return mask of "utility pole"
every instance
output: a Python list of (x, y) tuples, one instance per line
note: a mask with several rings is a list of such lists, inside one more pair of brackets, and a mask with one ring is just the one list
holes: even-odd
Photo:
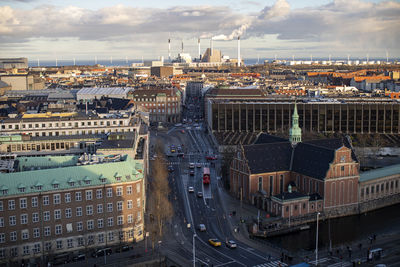
[(198, 236), (195, 234), (193, 234), (193, 267), (197, 266), (196, 265), (195, 252), (195, 238)]
[(315, 264), (317, 267), (318, 263), (318, 236), (319, 218), (320, 212), (318, 212), (317, 215), (317, 220), (316, 235), (316, 254), (315, 258), (316, 256)]

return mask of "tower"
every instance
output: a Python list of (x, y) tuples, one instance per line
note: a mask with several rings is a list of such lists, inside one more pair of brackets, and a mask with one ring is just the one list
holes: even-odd
[(301, 135), (302, 137), (301, 129), (299, 126), (298, 122), (299, 120), (299, 116), (297, 110), (297, 104), (295, 101), (294, 112), (293, 110), (292, 121), (292, 127), (290, 128), (289, 135), (289, 141), (294, 145), (300, 142), (301, 142)]

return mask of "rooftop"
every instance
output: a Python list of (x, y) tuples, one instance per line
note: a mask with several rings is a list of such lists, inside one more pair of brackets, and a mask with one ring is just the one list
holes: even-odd
[(360, 182), (364, 182), (376, 179), (377, 178), (385, 177), (393, 175), (399, 174), (400, 170), (400, 164), (395, 164), (397, 165), (392, 165), (373, 170), (368, 171), (360, 173)]

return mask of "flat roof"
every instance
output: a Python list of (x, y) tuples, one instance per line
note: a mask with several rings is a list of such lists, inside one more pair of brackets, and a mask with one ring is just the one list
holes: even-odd
[(360, 174), (360, 182), (364, 182), (376, 179), (383, 177), (391, 176), (393, 175), (400, 174), (400, 164), (394, 164), (396, 165), (392, 165), (373, 170), (367, 171)]

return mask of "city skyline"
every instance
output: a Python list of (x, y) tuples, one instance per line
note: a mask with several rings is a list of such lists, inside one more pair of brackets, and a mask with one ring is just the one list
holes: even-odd
[(181, 42), (184, 42), (184, 51), (190, 53), (193, 57), (197, 57), (197, 39), (201, 37), (201, 48), (202, 54), (210, 44), (210, 39), (214, 37), (214, 48), (221, 50), (223, 54), (235, 58), (237, 47), (235, 39), (240, 35), (242, 42), (242, 58), (272, 58), (276, 55), (282, 58), (306, 58), (311, 56), (318, 57), (339, 57), (366, 58), (367, 54), (372, 58), (385, 58), (387, 52), (390, 58), (400, 57), (400, 49), (396, 44), (400, 41), (399, 20), (400, 3), (396, 1), (362, 1), (358, 0), (344, 1), (293, 1), (288, 0), (266, 1), (239, 1), (231, 2), (226, 0), (208, 1), (186, 1), (184, 6), (178, 1), (161, 2), (157, 0), (137, 3), (133, 6), (128, 0), (111, 5), (106, 1), (95, 2), (90, 1), (80, 2), (73, 0), (66, 4), (57, 0), (46, 2), (41, 0), (19, 1), (4, 1), (0, 2), (0, 57), (15, 57), (24, 56), (32, 60), (39, 58), (45, 60), (77, 58), (77, 60), (99, 58), (126, 58), (130, 59), (168, 57), (167, 39), (171, 39), (172, 57), (181, 51)]

